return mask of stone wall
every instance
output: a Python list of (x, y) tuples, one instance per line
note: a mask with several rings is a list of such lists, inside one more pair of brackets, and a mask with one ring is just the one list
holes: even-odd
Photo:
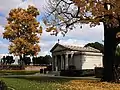
[(47, 66), (25, 66), (25, 70), (30, 71), (39, 71), (41, 69), (47, 68)]
[(47, 68), (47, 66), (25, 66), (25, 67), (17, 65), (0, 65), (0, 70), (21, 70), (34, 71), (39, 71), (41, 69)]
[(23, 66), (15, 65), (0, 65), (0, 70), (24, 70), (24, 67)]

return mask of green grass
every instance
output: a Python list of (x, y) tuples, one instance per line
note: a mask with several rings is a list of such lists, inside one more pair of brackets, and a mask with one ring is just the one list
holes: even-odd
[(72, 79), (55, 78), (54, 76), (54, 78), (48, 77), (41, 77), (35, 76), (37, 77), (33, 76), (35, 77), (30, 76), (28, 77), (27, 75), (26, 77), (12, 78), (0, 78), (0, 80), (4, 81), (9, 88), (13, 88), (8, 90), (120, 90), (120, 82), (119, 84), (113, 83), (101, 82), (98, 80), (88, 80)]
[(45, 78), (39, 77), (21, 77), (19, 78), (0, 78), (0, 80), (4, 81), (7, 85), (8, 87), (13, 88), (16, 90), (57, 90), (58, 89), (58, 85), (63, 83), (65, 81), (63, 80), (57, 79), (47, 78), (43, 77)]
[(0, 70), (0, 75), (28, 75), (32, 74), (39, 73), (39, 71), (31, 71), (19, 70)]

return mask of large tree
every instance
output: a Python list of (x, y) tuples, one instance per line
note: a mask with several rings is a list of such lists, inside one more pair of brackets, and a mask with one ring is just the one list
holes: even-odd
[(40, 47), (38, 43), (39, 43), (40, 39), (40, 35), (42, 32), (42, 28), (39, 23), (36, 19), (36, 18), (39, 14), (39, 12), (37, 8), (33, 6), (28, 6), (28, 8), (26, 9), (20, 8), (16, 8), (11, 10), (8, 17), (7, 18), (7, 25), (5, 26), (5, 30), (3, 34), (3, 38), (8, 39), (10, 42), (9, 48), (9, 52), (14, 54), (15, 55), (19, 55), (20, 57), (20, 59), (21, 61), (24, 56), (25, 58), (25, 55), (38, 55), (36, 54), (40, 51)]
[(33, 64), (39, 64), (37, 65), (47, 64), (45, 65), (49, 64), (47, 65), (51, 64), (52, 58), (50, 55), (47, 55), (45, 56), (34, 57), (33, 60)]
[(120, 19), (120, 0), (49, 0), (48, 7), (49, 5), (48, 11), (47, 9), (48, 16), (44, 19), (44, 23), (48, 26), (46, 31), (51, 32), (49, 31), (53, 31), (53, 34), (56, 35), (60, 31), (64, 34), (69, 30), (73, 29), (75, 26), (76, 25), (80, 25), (80, 28), (82, 28), (82, 23), (87, 24), (88, 24), (92, 27), (97, 26), (95, 25), (100, 25), (101, 23), (102, 22), (104, 26), (104, 59), (103, 57), (104, 63), (104, 71), (102, 80), (110, 82), (111, 81), (118, 81), (117, 75), (115, 73), (116, 69), (115, 71), (114, 65), (115, 53), (116, 47), (120, 40), (119, 39), (120, 33), (119, 35)]
[(89, 47), (89, 46), (94, 48), (100, 50), (101, 53), (104, 53), (104, 45), (98, 42), (93, 42), (95, 43), (89, 43), (84, 46), (85, 47)]

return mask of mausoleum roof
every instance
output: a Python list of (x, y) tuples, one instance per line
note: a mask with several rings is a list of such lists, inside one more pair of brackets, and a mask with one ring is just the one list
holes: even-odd
[[(64, 49), (68, 49), (72, 51), (76, 51), (89, 52), (100, 52), (100, 51), (94, 48), (90, 47), (82, 47), (79, 45), (68, 45), (56, 43), (50, 51), (50, 52), (54, 52), (55, 48), (59, 47), (58, 46)], [(63, 49), (57, 49), (57, 51), (61, 51)]]

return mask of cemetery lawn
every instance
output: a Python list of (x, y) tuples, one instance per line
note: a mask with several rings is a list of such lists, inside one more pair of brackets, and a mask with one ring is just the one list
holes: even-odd
[(105, 82), (101, 82), (97, 80), (77, 80), (63, 79), (51, 78), (45, 77), (47, 78), (43, 77), (22, 77), (18, 78), (0, 78), (0, 80), (4, 81), (7, 85), (9, 88), (13, 88), (8, 90), (120, 90), (120, 84), (110, 83)]

